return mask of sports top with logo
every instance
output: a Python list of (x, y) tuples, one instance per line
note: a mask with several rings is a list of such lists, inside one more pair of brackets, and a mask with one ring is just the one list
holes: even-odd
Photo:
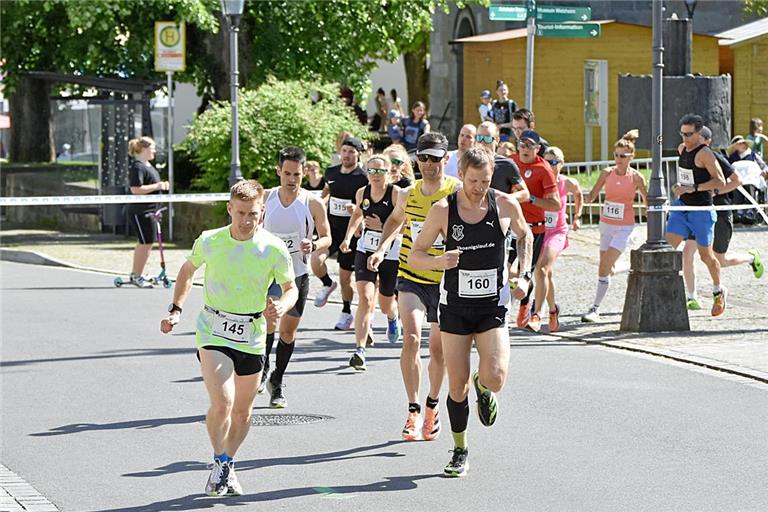
[[(695, 158), (699, 151), (708, 147), (704, 144), (702, 144), (689, 153), (684, 147), (679, 157), (677, 175), (678, 173), (678, 181), (681, 185), (693, 187), (693, 186), (707, 182), (711, 179), (709, 171), (705, 168), (699, 167), (695, 165)], [(680, 199), (685, 205), (692, 206), (708, 206), (713, 204), (712, 193), (709, 191), (700, 191), (681, 195)]]
[[(367, 185), (364, 189), (361, 207), (364, 217), (371, 217), (375, 215), (378, 217), (383, 225), (394, 209), (392, 197), (394, 188), (392, 184), (388, 184), (382, 197), (378, 202), (374, 202), (371, 193), (371, 186)], [(357, 245), (357, 251), (365, 253), (370, 256), (377, 248), (381, 239), (381, 231), (364, 228), (362, 237)], [(401, 238), (397, 237), (385, 255), (385, 259), (390, 260), (398, 260), (401, 243)]]
[(312, 239), (314, 228), (314, 220), (309, 207), (310, 193), (303, 189), (299, 189), (298, 195), (290, 205), (284, 207), (279, 196), (279, 187), (270, 191), (265, 204), (264, 228), (279, 238), (284, 242), (293, 261), (294, 276), (298, 277), (308, 273), (308, 256), (301, 252), (300, 243), (302, 239)]
[[(516, 154), (511, 157), (517, 165), (531, 195), (540, 198), (557, 191), (554, 174), (551, 169), (550, 165), (540, 156), (536, 156), (534, 161), (530, 163), (523, 163), (520, 159), (519, 155)], [(539, 234), (544, 233), (545, 214), (543, 209), (535, 204), (526, 202), (521, 204), (522, 210), (526, 221), (530, 226), (533, 234)]]
[(605, 198), (601, 207), (600, 220), (601, 223), (616, 225), (634, 225), (635, 221), (633, 205), (636, 194), (634, 179), (635, 172), (632, 168), (628, 168), (625, 175), (618, 175), (614, 168), (609, 172), (605, 182)]
[[(354, 203), (355, 195), (358, 190), (368, 184), (368, 179), (365, 171), (362, 167), (358, 165), (349, 173), (342, 173), (341, 165), (336, 165), (327, 169), (324, 176), (329, 188), (330, 194), (328, 205), (329, 220), (333, 233), (334, 241), (340, 242), (344, 237), (351, 213), (347, 210), (346, 205)], [(336, 239), (336, 233), (340, 232), (341, 238)]]
[[(417, 271), (408, 266), (407, 262), (413, 243), (418, 237), (427, 214), (432, 205), (457, 190), (460, 182), (451, 177), (445, 177), (439, 189), (433, 194), (425, 197), (422, 192), (423, 180), (417, 180), (409, 192), (405, 210), (406, 214), (405, 227), (403, 234), (402, 247), (400, 252), (399, 277), (421, 284), (439, 284), (443, 274), (442, 270)], [(428, 252), (429, 256), (441, 256), (444, 252), (444, 241), (440, 235)]]
[(252, 239), (243, 241), (232, 238), (229, 226), (203, 232), (195, 242), (191, 253), (187, 259), (198, 268), (205, 263), (204, 296), (205, 307), (198, 316), (196, 324), (196, 335), (198, 347), (209, 346), (222, 346), (250, 354), (263, 354), (265, 349), (266, 325), (265, 319), (261, 314), (266, 307), (267, 289), (273, 281), (281, 284), (295, 280), (289, 252), (284, 242), (264, 229), (257, 229)]
[(561, 205), (559, 211), (545, 211), (545, 229), (547, 232), (554, 231), (568, 231), (568, 227), (566, 210), (567, 206), (567, 199), (566, 178), (559, 175), (557, 178), (557, 184)]
[(440, 303), (454, 307), (494, 307), (505, 306), (510, 300), (510, 294), (507, 273), (506, 237), (500, 226), (494, 189), (487, 192), (488, 209), (485, 216), (480, 222), (473, 224), (467, 223), (460, 217), (458, 207), (458, 192), (448, 196), (448, 213), (447, 236), (445, 247), (446, 251), (457, 249), (461, 251), (458, 266), (444, 271), (440, 289)]

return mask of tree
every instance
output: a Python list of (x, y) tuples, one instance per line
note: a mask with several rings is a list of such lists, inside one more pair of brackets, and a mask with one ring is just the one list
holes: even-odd
[(746, 12), (751, 13), (762, 16), (768, 15), (768, 0), (745, 0), (744, 8)]
[[(265, 187), (278, 184), (274, 170), (279, 149), (287, 145), (301, 145), (309, 158), (327, 164), (335, 149), (335, 141), (340, 131), (347, 130), (360, 137), (365, 137), (367, 132), (339, 97), (337, 84), (305, 81), (279, 81), (273, 77), (268, 77), (267, 81), (256, 89), (243, 91), (239, 97), (239, 122), (241, 167), (244, 177), (258, 179)], [(193, 182), (196, 187), (212, 191), (227, 191), (230, 165), (231, 145), (231, 108), (228, 102), (214, 102), (208, 110), (194, 120), (182, 147), (192, 155), (192, 159), (204, 172)]]

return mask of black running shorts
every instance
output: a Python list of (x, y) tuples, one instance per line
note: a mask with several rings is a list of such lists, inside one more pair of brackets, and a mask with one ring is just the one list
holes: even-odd
[(397, 289), (399, 292), (412, 293), (416, 295), (425, 307), (426, 313), (427, 321), (431, 323), (438, 323), (438, 314), (437, 310), (438, 306), (440, 293), (438, 284), (422, 284), (400, 277), (397, 282)]
[(355, 267), (355, 261), (357, 244), (358, 238), (354, 237), (350, 240), (350, 253), (344, 253), (339, 250), (339, 246), (346, 235), (346, 223), (344, 226), (331, 224), (331, 235), (332, 241), (328, 251), (329, 257), (337, 253), (337, 261), (340, 268), (349, 271), (354, 271)]
[[(304, 274), (295, 278), (295, 283), (299, 293), (298, 298), (293, 308), (286, 313), (289, 316), (300, 318), (303, 314), (309, 290), (309, 274)], [(275, 282), (273, 282), (270, 286), (267, 293), (268, 296), (279, 298), (282, 296), (282, 287)]]
[(481, 333), (490, 330), (505, 327), (507, 310), (506, 306), (476, 308), (458, 307), (451, 307), (444, 304), (440, 304), (439, 309), (439, 324), (441, 332), (459, 335), (467, 335)]
[(152, 244), (157, 241), (157, 229), (155, 220), (152, 218), (144, 216), (146, 212), (140, 211), (130, 212), (131, 221), (135, 230), (139, 244)]
[[(218, 351), (226, 355), (233, 361), (235, 373), (239, 376), (246, 376), (256, 374), (262, 370), (264, 357), (263, 355), (251, 354), (236, 350), (228, 347), (208, 345), (201, 348), (204, 350), (213, 350)], [(199, 348), (196, 354), (199, 362), (200, 360)]]
[(373, 253), (367, 253), (356, 251), (355, 268), (355, 277), (356, 281), (361, 281), (376, 282), (378, 277), (379, 283), (379, 292), (382, 296), (389, 297), (394, 295), (397, 282), (397, 276), (399, 265), (399, 260), (385, 260), (380, 263), (378, 272), (370, 271), (367, 266), (367, 259)]

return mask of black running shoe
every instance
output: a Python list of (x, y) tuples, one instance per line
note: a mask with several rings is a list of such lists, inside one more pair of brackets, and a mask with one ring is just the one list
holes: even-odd
[(354, 369), (359, 371), (363, 371), (367, 369), (365, 359), (365, 354), (364, 350), (358, 349), (352, 356), (349, 362), (349, 366), (353, 367)]
[(267, 382), (267, 388), (271, 396), (270, 403), (270, 408), (277, 408), (281, 409), (287, 407), (287, 401), (283, 393), (283, 389), (284, 385), (282, 383), (276, 384), (270, 378)]
[(479, 372), (475, 371), (472, 377), (472, 381), (476, 390), (477, 398), (477, 411), (479, 419), (484, 426), (492, 426), (496, 420), (498, 412), (498, 402), (495, 394), (489, 390), (481, 390), (479, 379)]
[(469, 467), (468, 458), (468, 450), (456, 447), (453, 451), (453, 455), (451, 461), (444, 467), (444, 474), (448, 477), (462, 477), (466, 475)]

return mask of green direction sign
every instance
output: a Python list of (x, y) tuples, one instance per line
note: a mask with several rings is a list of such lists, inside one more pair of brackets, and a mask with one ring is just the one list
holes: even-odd
[(591, 7), (577, 7), (550, 5), (538, 6), (536, 17), (537, 21), (547, 21), (551, 22), (564, 21), (577, 21), (586, 22), (592, 19)]
[(542, 37), (585, 38), (595, 38), (600, 36), (600, 25), (596, 23), (538, 23), (536, 26), (536, 35)]
[(489, 19), (493, 21), (526, 21), (528, 12), (526, 6), (522, 5), (498, 5), (492, 4), (489, 8)]

